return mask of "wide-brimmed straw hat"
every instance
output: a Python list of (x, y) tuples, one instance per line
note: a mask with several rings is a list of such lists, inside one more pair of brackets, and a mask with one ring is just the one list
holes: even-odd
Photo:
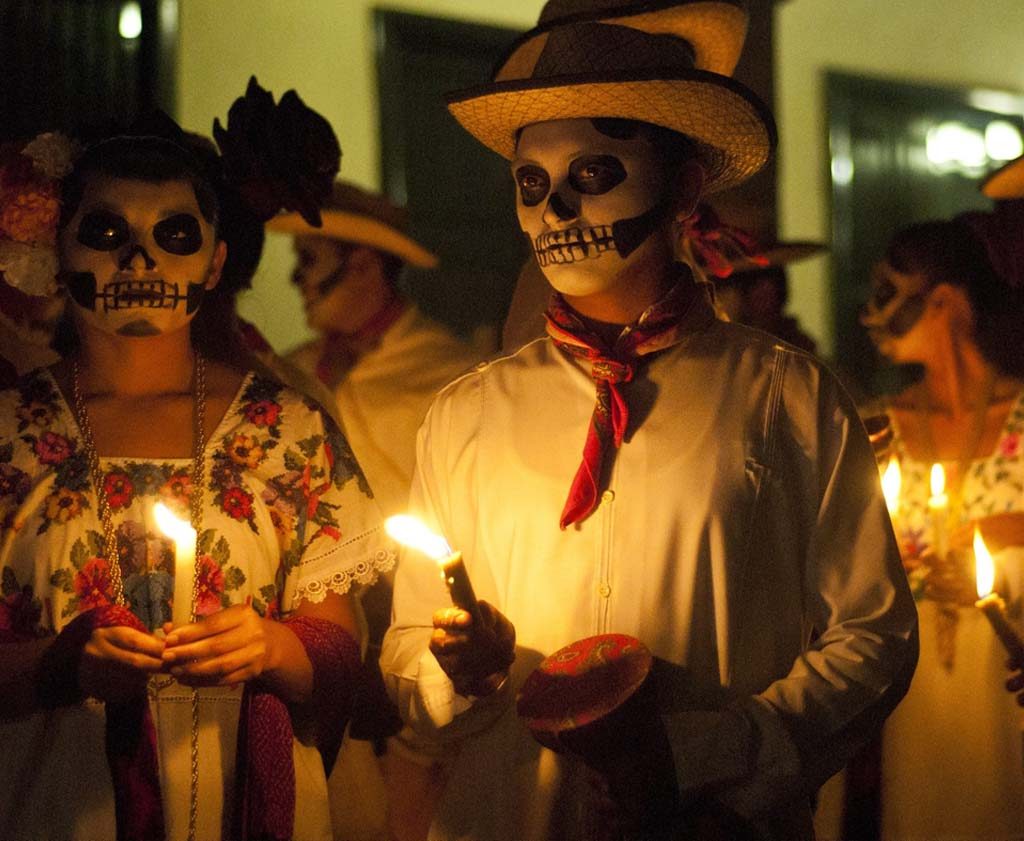
[(990, 198), (998, 200), (1024, 199), (1024, 155), (995, 171), (984, 180), (981, 187), (982, 192)]
[(283, 214), (272, 219), (266, 225), (268, 230), (296, 235), (318, 236), (368, 246), (395, 256), (407, 263), (419, 268), (435, 268), (439, 262), (437, 256), (416, 241), (407, 233), (408, 221), (405, 209), (392, 203), (384, 196), (366, 191), (351, 183), (338, 181), (334, 185), (331, 195), (321, 208), (322, 226), (318, 228), (310, 226), (298, 213)]
[(705, 193), (738, 184), (761, 169), (767, 161), (776, 136), (772, 116), (752, 91), (729, 77), (739, 57), (746, 31), (746, 13), (737, 3), (724, 0), (674, 0), (670, 2), (637, 2), (633, 0), (548, 0), (537, 26), (515, 43), (490, 83), (448, 95), (448, 108), (457, 120), (481, 142), (506, 158), (513, 158), (518, 131), (526, 125), (559, 119), (613, 117), (648, 122), (687, 135), (697, 143), (706, 172)]

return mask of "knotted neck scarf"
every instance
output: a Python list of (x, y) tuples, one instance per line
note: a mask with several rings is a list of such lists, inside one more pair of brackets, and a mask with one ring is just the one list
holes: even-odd
[(315, 370), (317, 377), (326, 385), (332, 388), (338, 386), (361, 355), (378, 346), (384, 334), (402, 315), (407, 309), (407, 301), (396, 292), (393, 292), (379, 310), (362, 326), (354, 334), (329, 333), (325, 336)]
[(698, 295), (689, 269), (680, 264), (678, 281), (665, 296), (650, 307), (633, 323), (624, 327), (611, 348), (591, 329), (556, 291), (552, 297), (546, 312), (547, 332), (560, 350), (573, 357), (588, 361), (596, 390), (596, 400), (583, 450), (582, 462), (572, 483), (560, 520), (562, 530), (588, 517), (596, 507), (609, 449), (621, 446), (629, 421), (629, 410), (620, 386), (633, 380), (642, 357), (678, 343), (685, 334), (684, 319)]

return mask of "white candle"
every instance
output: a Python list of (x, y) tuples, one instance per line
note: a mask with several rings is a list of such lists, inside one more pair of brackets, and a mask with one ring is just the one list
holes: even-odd
[(889, 459), (888, 464), (881, 478), (883, 494), (891, 519), (895, 522), (899, 512), (900, 504), (901, 480), (901, 470), (898, 458), (893, 454)]
[(193, 622), (193, 587), (196, 557), (196, 531), (186, 522), (177, 517), (162, 503), (157, 503), (154, 507), (154, 513), (158, 526), (162, 532), (173, 540), (175, 546), (174, 571), (174, 586), (172, 606), (172, 623), (175, 627)]
[(979, 599), (975, 604), (986, 616), (1003, 645), (1019, 668), (1024, 666), (1024, 642), (1010, 623), (1006, 613), (1004, 600), (993, 591), (995, 580), (995, 572), (994, 561), (983, 540), (979, 530), (975, 528), (973, 541), (975, 560), (977, 590)]
[(947, 553), (947, 545), (946, 534), (949, 500), (945, 490), (946, 479), (944, 469), (941, 463), (932, 464), (930, 479), (931, 493), (928, 503), (932, 524), (932, 546), (934, 554), (940, 559), (944, 559)]

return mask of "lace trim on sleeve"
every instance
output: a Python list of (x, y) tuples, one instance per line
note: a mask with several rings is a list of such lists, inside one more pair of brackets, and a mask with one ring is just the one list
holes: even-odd
[(390, 547), (381, 547), (373, 552), (371, 556), (355, 565), (344, 570), (336, 571), (328, 576), (301, 581), (296, 588), (295, 603), (306, 601), (313, 603), (321, 603), (329, 591), (342, 595), (346, 593), (355, 585), (370, 585), (376, 581), (380, 573), (386, 572), (394, 568), (398, 554)]

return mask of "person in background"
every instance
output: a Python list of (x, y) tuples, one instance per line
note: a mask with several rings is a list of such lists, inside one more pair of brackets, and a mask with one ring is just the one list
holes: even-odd
[[(872, 274), (872, 295), (860, 317), (879, 353), (892, 363), (919, 365), (922, 375), (914, 384), (866, 409), (866, 416), (888, 416), (890, 438), (879, 454), (883, 469), (891, 457), (899, 464), (901, 480), (898, 502), (891, 502), (895, 529), (920, 616), (921, 649), (919, 665), (907, 696), (885, 724), (881, 756), (881, 835), (886, 839), (937, 838), (1003, 839), (1020, 837), (1024, 812), (1024, 763), (1016, 705), (1004, 689), (1006, 654), (982, 613), (974, 607), (977, 595), (971, 546), (975, 526), (993, 552), (999, 572), (997, 586), (1019, 623), (1024, 549), (1024, 305), (1020, 277), (996, 271), (992, 257), (1011, 256), (991, 234), (997, 223), (994, 213), (969, 213), (952, 220), (913, 224), (897, 232)], [(930, 477), (936, 463), (945, 471), (945, 497), (935, 498)]]
[[(458, 378), (438, 394), (419, 434), (412, 507), (459, 552), (480, 597), (479, 620), (452, 605), (433, 560), (404, 554), (396, 578), (394, 619), (382, 653), (383, 674), (407, 724), (399, 738), (434, 764), (443, 793), (431, 826), (417, 835), (434, 839), (677, 838), (697, 812), (746, 823), (752, 837), (811, 838), (809, 794), (876, 730), (906, 689), (916, 660), (916, 618), (879, 485), (872, 451), (848, 396), (816, 360), (755, 330), (716, 319), (708, 288), (674, 258), (676, 230), (704, 195), (740, 182), (764, 166), (774, 140), (771, 118), (748, 90), (731, 78), (744, 38), (747, 16), (732, 2), (647, 3), (549, 0), (536, 27), (513, 46), (492, 83), (453, 95), (448, 108), (477, 139), (510, 160), (519, 222), (555, 295), (546, 310), (547, 334)], [(648, 722), (661, 737), (624, 747), (600, 769), (576, 755), (542, 749), (516, 714), (513, 698), (540, 659), (582, 637), (611, 632), (633, 636), (686, 674)]]
[[(345, 182), (336, 182), (322, 212), (323, 226), (314, 229), (296, 212), (275, 217), (267, 225), (267, 230), (293, 235), (296, 264), (292, 278), (303, 299), (308, 325), (320, 335), (285, 355), (286, 362), (322, 383), (331, 392), (339, 418), (382, 512), (388, 515), (406, 510), (414, 464), (416, 432), (436, 391), (477, 361), (475, 349), (425, 314), (399, 289), (403, 267), (436, 268), (438, 258), (409, 235), (406, 212), (386, 198)], [(359, 706), (366, 716), (356, 713), (330, 782), (336, 836), (351, 841), (384, 837), (386, 798), (381, 768), (370, 747), (383, 751), (383, 738), (394, 733), (394, 718), (380, 713), (386, 698), (382, 691), (379, 698)], [(391, 575), (359, 595), (367, 629), (366, 662), (376, 669), (382, 639), (391, 617)]]
[[(325, 781), (361, 674), (357, 625), (348, 590), (394, 562), (363, 478), (345, 440), (324, 414), (283, 384), (247, 369), (223, 312), (248, 276), (228, 254), (233, 201), (244, 200), (227, 174), (236, 165), (279, 161), (278, 136), (247, 137), (240, 126), (276, 119), (302, 127), (307, 142), (290, 173), (245, 173), (250, 188), (264, 182), (276, 206), (301, 207), (311, 221), (337, 170), (340, 151), (329, 126), (291, 91), (278, 103), (254, 81), (232, 108), (226, 130), (214, 124), (222, 155), (205, 153), (165, 115), (89, 145), (60, 181), (61, 212), (53, 240), (68, 307), (57, 335), (62, 360), (51, 368), (34, 371), (0, 394), (0, 522), (3, 593), (0, 611), (0, 838), (175, 839), (245, 837), (331, 839)], [(173, 538), (159, 530), (157, 502), (182, 522)]]

